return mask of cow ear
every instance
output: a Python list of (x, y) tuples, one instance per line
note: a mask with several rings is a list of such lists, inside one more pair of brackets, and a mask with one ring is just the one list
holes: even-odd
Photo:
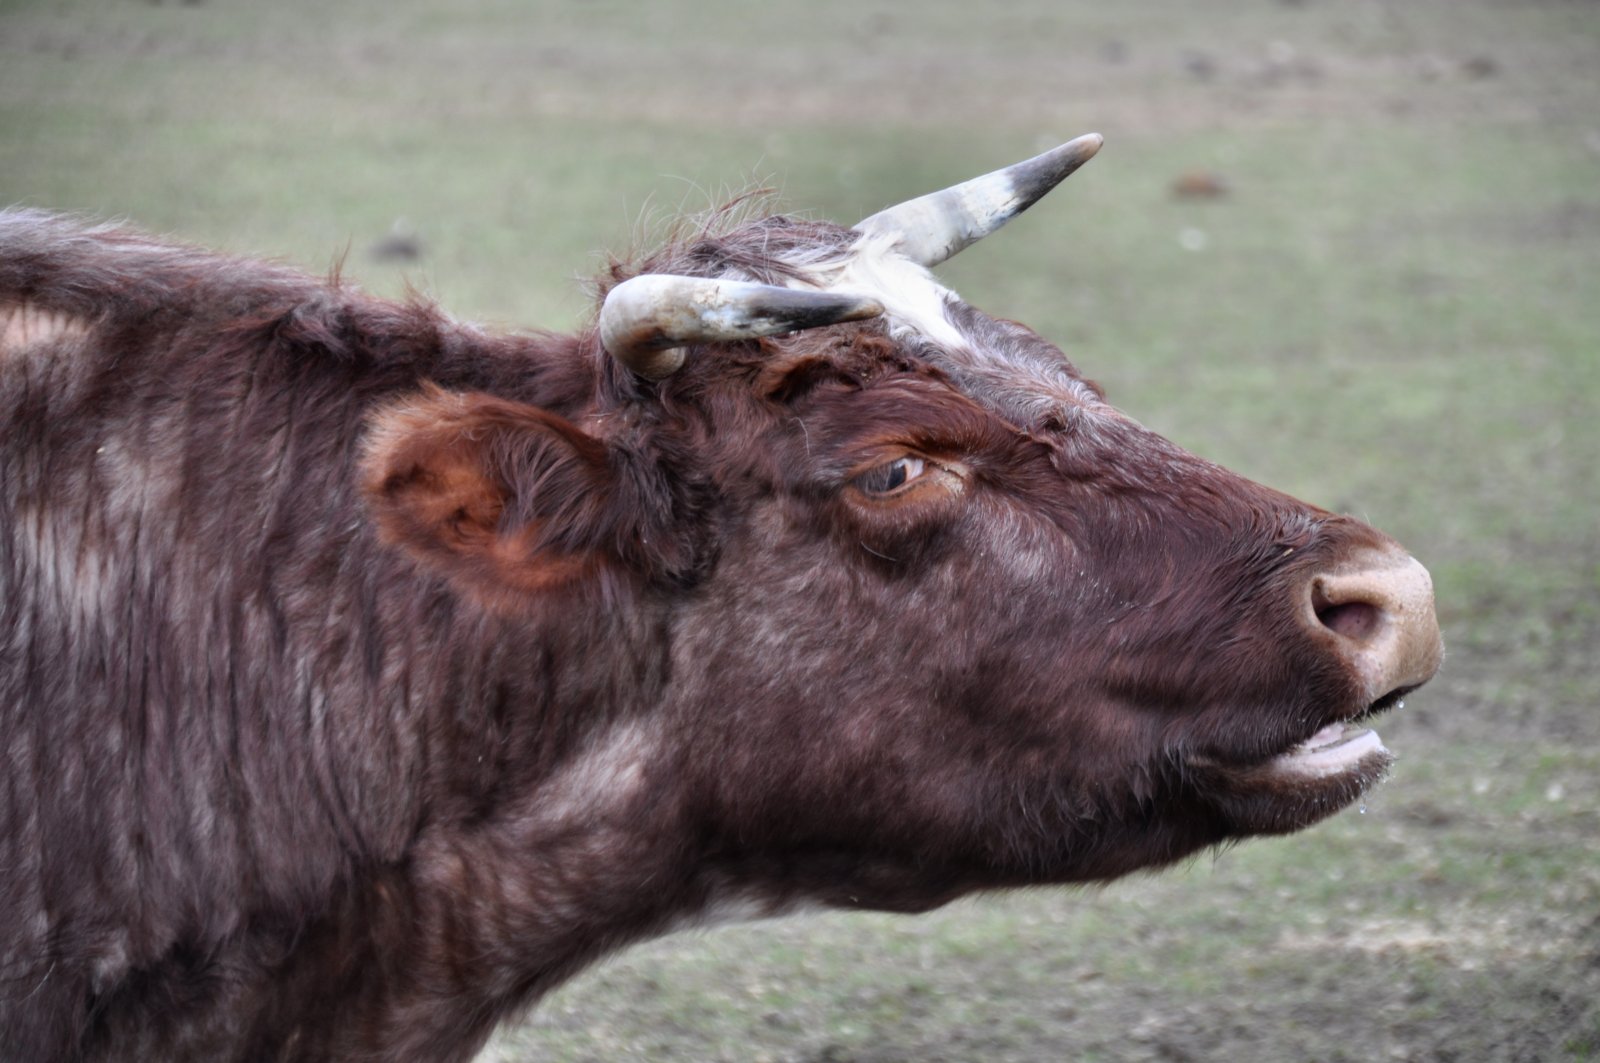
[(617, 477), (607, 446), (565, 419), (540, 408), (479, 393), (456, 394), (432, 387), (372, 415), (363, 459), (364, 491), (382, 536), (483, 599), (499, 603), (523, 594), (545, 592), (592, 575), (609, 562), (630, 562), (626, 543), (644, 540), (638, 512), (618, 505)]

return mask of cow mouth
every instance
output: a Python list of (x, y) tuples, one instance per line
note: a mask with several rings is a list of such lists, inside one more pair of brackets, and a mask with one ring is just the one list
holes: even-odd
[(1395, 691), (1355, 715), (1326, 724), (1312, 734), (1262, 759), (1241, 762), (1199, 757), (1189, 760), (1203, 788), (1226, 814), (1234, 831), (1245, 834), (1280, 833), (1301, 829), (1354, 802), (1384, 777), (1395, 758), (1375, 730), (1367, 725), (1374, 715), (1401, 705), (1405, 691)]
[(1360, 769), (1365, 761), (1375, 756), (1392, 759), (1392, 755), (1375, 730), (1354, 724), (1335, 723), (1323, 728), (1310, 738), (1271, 758), (1258, 769), (1273, 775), (1311, 780), (1340, 775)]
[(1256, 770), (1283, 777), (1313, 780), (1372, 770), (1374, 760), (1382, 760), (1376, 771), (1380, 773), (1395, 759), (1376, 731), (1363, 724), (1385, 711), (1403, 707), (1404, 698), (1411, 688), (1394, 691), (1377, 700), (1357, 717), (1328, 724), (1306, 739), (1270, 758)]

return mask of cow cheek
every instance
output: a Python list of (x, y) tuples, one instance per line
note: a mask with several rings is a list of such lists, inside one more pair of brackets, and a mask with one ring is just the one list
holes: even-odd
[[(767, 546), (763, 579), (740, 578), (742, 549), (729, 549), (707, 598), (720, 606), (681, 625), (675, 677), (686, 705), (717, 706), (716, 713), (693, 721), (695, 755), (722, 831), (745, 842), (823, 844), (869, 854), (975, 865), (1003, 860), (1038, 866), (1042, 854), (1059, 862), (1067, 836), (1105, 809), (1099, 795), (1131, 776), (1149, 776), (1140, 755), (1154, 743), (1146, 726), (1096, 709), (1093, 686), (1074, 677), (1073, 663), (1088, 658), (1072, 648), (1094, 601), (1094, 590), (1076, 577), (1078, 552), (1057, 527), (1007, 508), (989, 507), (940, 530), (949, 545), (936, 562), (897, 566), (851, 545), (858, 556), (840, 558), (832, 545), (807, 538), (775, 513), (750, 522)], [(773, 555), (783, 559), (787, 573), (770, 571)]]

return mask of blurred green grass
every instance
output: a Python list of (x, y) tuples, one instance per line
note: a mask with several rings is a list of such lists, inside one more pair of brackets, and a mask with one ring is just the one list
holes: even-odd
[[(1434, 570), (1450, 654), (1443, 675), (1382, 728), (1402, 762), (1370, 804), (1300, 836), (1252, 843), (1172, 873), (1089, 891), (1041, 891), (963, 903), (919, 920), (833, 915), (669, 940), (627, 953), (562, 990), (486, 1054), (503, 1059), (1595, 1059), (1600, 1048), (1600, 282), (1600, 8), (1567, 0), (1463, 0), (1096, 4), (1026, 0), (1003, 7), (824, 0), (809, 5), (553, 0), (148, 3), (141, 0), (0, 0), (0, 200), (116, 217), (200, 243), (287, 259), (319, 272), (344, 255), (346, 275), (383, 294), (414, 285), (459, 315), (514, 327), (569, 328), (589, 313), (581, 282), (612, 252), (646, 246), (667, 218), (704, 209), (751, 185), (775, 185), (791, 207), (843, 222), (1094, 128), (1108, 136), (1103, 155), (1022, 221), (940, 269), (969, 300), (1052, 336), (1134, 416), (1200, 453), (1311, 501), (1366, 517), (1404, 542)], [(368, 253), (400, 218), (420, 236), (423, 257), (397, 266)], [(1195, 169), (1223, 175), (1229, 194), (1209, 201), (1174, 197), (1173, 179)]]

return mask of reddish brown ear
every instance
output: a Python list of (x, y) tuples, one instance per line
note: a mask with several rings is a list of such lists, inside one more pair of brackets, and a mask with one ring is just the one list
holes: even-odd
[(594, 573), (607, 558), (607, 545), (627, 536), (627, 531), (613, 526), (615, 486), (606, 446), (562, 418), (541, 409), (479, 393), (457, 394), (432, 387), (372, 415), (363, 462), (365, 493), (384, 540), (399, 545), (487, 601), (503, 602), (506, 596), (545, 591)]

